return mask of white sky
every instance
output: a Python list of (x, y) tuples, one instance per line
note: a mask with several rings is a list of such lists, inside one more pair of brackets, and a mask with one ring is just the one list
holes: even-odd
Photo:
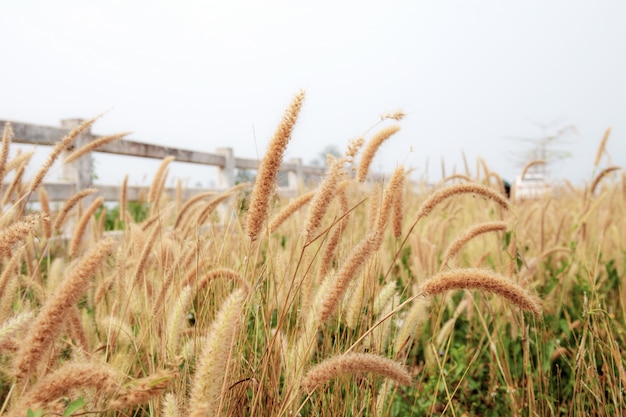
[[(109, 110), (92, 130), (99, 135), (131, 130), (135, 140), (209, 152), (231, 145), (238, 157), (261, 157), (288, 102), (301, 87), (307, 91), (306, 103), (286, 155), (312, 161), (326, 145), (337, 144), (340, 149), (379, 120), (379, 114), (401, 109), (408, 113), (401, 131), (384, 144), (374, 160), (373, 169), (391, 171), (398, 162), (417, 169), (416, 176), (422, 176), (429, 160), (429, 179), (440, 179), (442, 156), (449, 171), (463, 172), (461, 152), (465, 152), (473, 170), (478, 156), (505, 178), (513, 179), (520, 169), (511, 160), (526, 145), (509, 137), (540, 138), (570, 124), (578, 131), (562, 141), (572, 157), (552, 166), (552, 176), (578, 182), (591, 179), (596, 151), (606, 127), (614, 128), (607, 145), (613, 164), (626, 167), (626, 1), (350, 1), (175, 1), (3, 0), (0, 4), (0, 81), (0, 118), (56, 126), (61, 118), (90, 117)], [(105, 157), (97, 163), (98, 176), (118, 180), (128, 170), (135, 179), (153, 174), (137, 162), (115, 163)], [(207, 169), (192, 170), (202, 183), (210, 181)]]

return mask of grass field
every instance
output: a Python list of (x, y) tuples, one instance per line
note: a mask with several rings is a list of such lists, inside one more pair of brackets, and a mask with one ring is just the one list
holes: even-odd
[[(479, 160), (477, 172), (451, 176), (433, 188), (408, 181), (409, 173), (401, 166), (382, 180), (372, 180), (367, 171), (380, 145), (398, 132), (403, 114), (388, 114), (361, 139), (350, 141), (343, 157), (329, 159), (328, 176), (289, 201), (275, 194), (277, 172), (305, 95), (298, 93), (288, 107), (263, 160), (254, 184), (241, 184), (227, 191), (183, 201), (162, 194), (168, 159), (156, 173), (145, 203), (130, 205), (121, 194), (118, 211), (106, 213), (100, 200), (84, 190), (58, 207), (47, 203), (43, 180), (52, 162), (90, 120), (61, 140), (48, 161), (31, 180), (22, 178), (28, 155), (7, 160), (11, 137), (10, 126), (5, 127), (0, 157), (0, 175), (13, 185), (2, 190), (3, 206), (0, 223), (0, 415), (216, 416), (431, 416), (607, 416), (626, 415), (624, 354), (626, 286), (621, 282), (626, 268), (626, 181), (622, 170), (606, 165), (605, 140), (600, 144), (593, 177), (584, 187), (556, 186), (552, 196), (519, 202), (505, 198), (500, 177)], [(30, 193), (39, 193), (42, 209), (34, 213), (25, 202)]]

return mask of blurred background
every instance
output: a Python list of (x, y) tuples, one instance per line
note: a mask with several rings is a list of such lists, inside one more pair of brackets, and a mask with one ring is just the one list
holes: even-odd
[[(229, 145), (238, 157), (261, 158), (288, 102), (301, 87), (308, 95), (285, 158), (300, 157), (307, 163), (323, 163), (322, 153), (328, 149), (344, 150), (349, 140), (364, 134), (383, 114), (402, 109), (406, 114), (401, 131), (384, 144), (373, 161), (372, 170), (390, 173), (398, 163), (413, 168), (414, 179), (440, 180), (444, 160), (446, 173), (464, 172), (463, 151), (473, 174), (478, 156), (505, 179), (513, 180), (527, 160), (543, 156), (550, 160), (547, 173), (554, 182), (566, 179), (575, 184), (591, 180), (596, 151), (606, 129), (613, 127), (606, 147), (611, 159), (601, 163), (626, 166), (626, 3), (617, 1), (438, 1), (342, 2), (146, 0), (78, 1), (5, 0), (0, 5), (1, 65), (0, 118), (57, 127), (61, 118), (89, 118), (106, 111), (91, 131), (100, 135), (132, 130), (132, 140), (208, 152)], [(160, 162), (101, 155), (96, 157), (97, 182), (118, 183), (127, 172), (132, 184), (149, 183)], [(212, 186), (214, 168), (173, 164), (171, 176), (182, 178), (191, 186)]]

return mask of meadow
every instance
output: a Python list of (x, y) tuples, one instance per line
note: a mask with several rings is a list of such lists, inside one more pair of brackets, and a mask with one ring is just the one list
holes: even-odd
[[(606, 148), (609, 130), (599, 144), (592, 177), (584, 186), (556, 185), (551, 195), (531, 200), (510, 199), (505, 194), (502, 179), (481, 160), (433, 186), (412, 182), (409, 170), (400, 166), (384, 177), (371, 175), (369, 168), (381, 144), (399, 134), (403, 113), (389, 113), (359, 138), (347, 142), (343, 156), (328, 159), (327, 175), (316, 183), (304, 184), (298, 197), (282, 198), (276, 192), (280, 165), (304, 101), (303, 91), (294, 96), (276, 130), (253, 184), (240, 184), (225, 192), (200, 194), (185, 201), (163, 193), (169, 159), (162, 163), (143, 202), (129, 203), (122, 188), (117, 210), (107, 210), (95, 189), (83, 190), (59, 205), (48, 203), (43, 179), (61, 153), (95, 118), (74, 129), (53, 148), (48, 160), (31, 180), (23, 177), (30, 155), (22, 153), (8, 159), (12, 135), (10, 124), (4, 127), (0, 156), (0, 179), (5, 179), (0, 229), (0, 416), (102, 415), (107, 416), (497, 416), (626, 416), (625, 325), (626, 286), (621, 282), (626, 269), (626, 179), (621, 169), (611, 165)], [(35, 192), (42, 203), (35, 211), (26, 201)]]

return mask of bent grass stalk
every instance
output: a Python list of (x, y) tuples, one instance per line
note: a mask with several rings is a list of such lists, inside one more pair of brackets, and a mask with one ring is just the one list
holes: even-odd
[(531, 312), (538, 317), (542, 315), (542, 308), (540, 299), (536, 298), (510, 279), (487, 269), (466, 268), (468, 269), (460, 269), (438, 273), (422, 284), (419, 289), (419, 294), (425, 297), (429, 297), (452, 290), (467, 289), (475, 289), (496, 294), (505, 298), (522, 309)]
[(314, 390), (319, 386), (332, 379), (334, 379), (346, 374), (362, 373), (366, 372), (384, 376), (402, 385), (410, 385), (413, 380), (405, 367), (391, 360), (378, 355), (363, 353), (347, 353), (327, 359), (310, 369), (306, 374), (302, 381), (301, 386), (303, 390), (309, 392)]
[(444, 253), (441, 263), (442, 269), (447, 262), (454, 257), (468, 241), (481, 234), (482, 234), (494, 231), (506, 231), (506, 223), (498, 221), (499, 222), (488, 222), (475, 225), (466, 230), (463, 234), (457, 237), (448, 247)]
[(384, 142), (400, 130), (400, 127), (396, 125), (392, 125), (382, 129), (372, 137), (365, 147), (359, 165), (358, 165), (356, 177), (359, 182), (364, 182), (366, 178), (372, 161), (375, 155), (382, 144)]

